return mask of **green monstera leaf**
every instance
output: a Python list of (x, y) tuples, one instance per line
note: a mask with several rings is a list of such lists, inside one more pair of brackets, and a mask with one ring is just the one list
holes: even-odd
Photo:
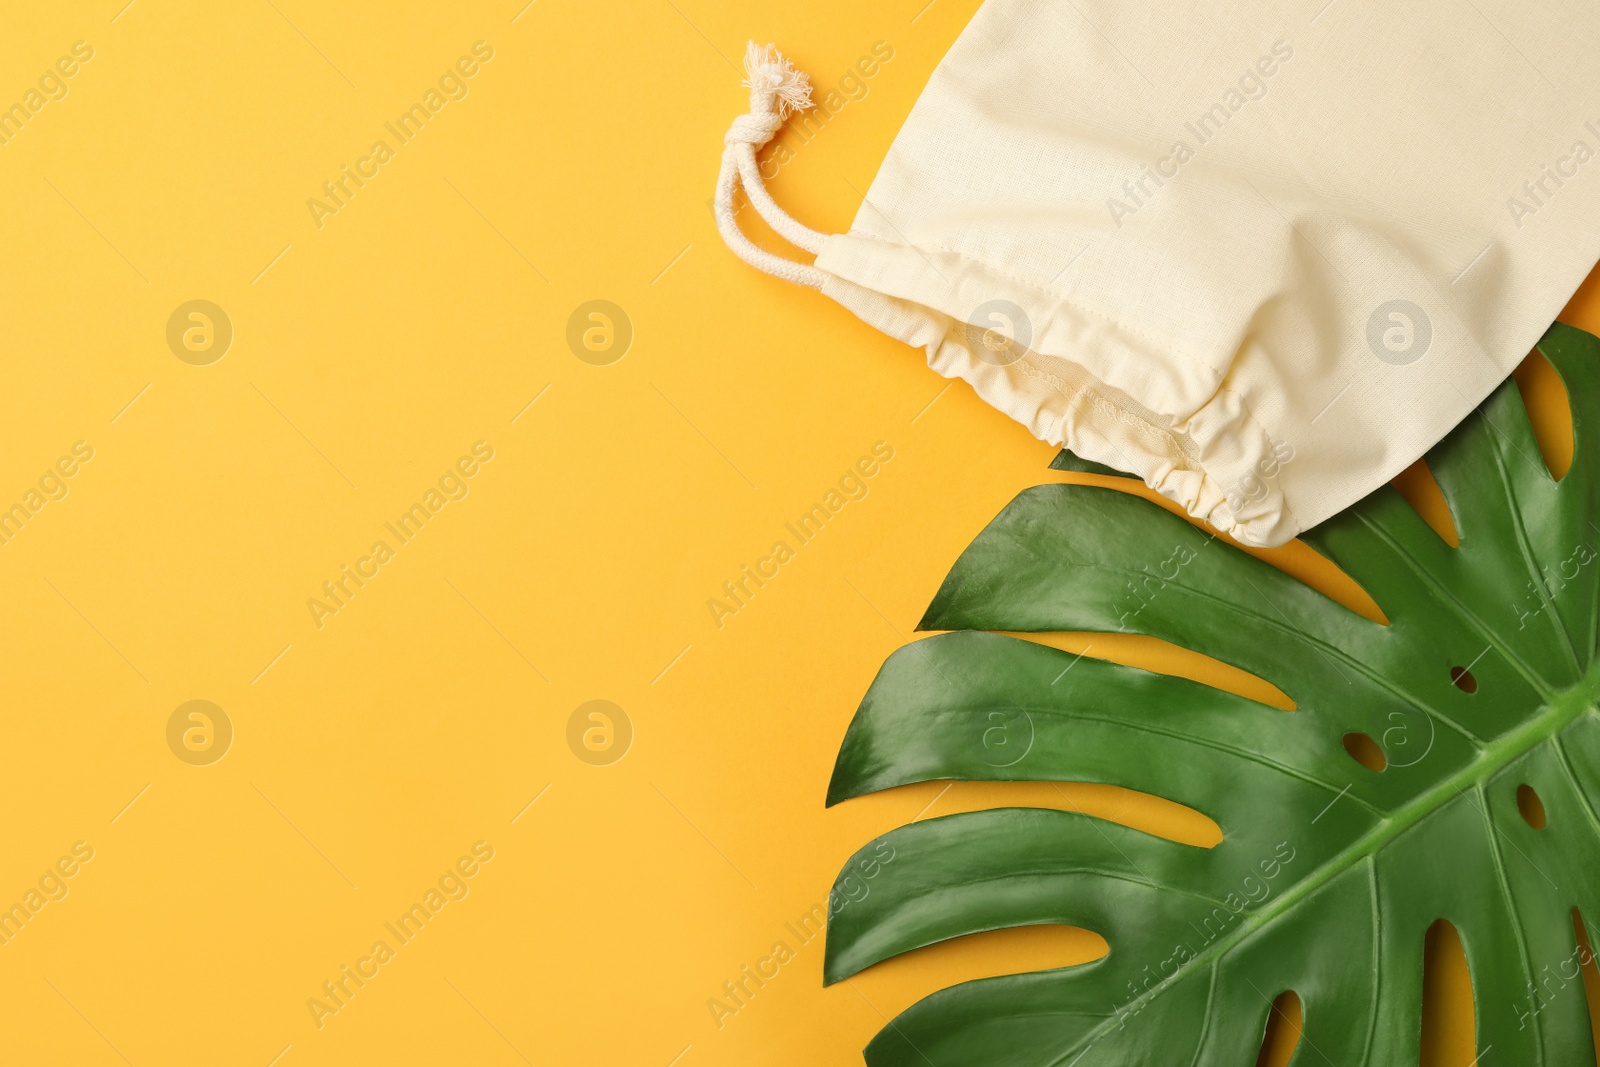
[[(1078, 813), (1025, 807), (989, 810), (921, 821), (886, 834), (847, 864), (846, 873), (893, 847), (866, 894), (837, 909), (827, 931), (825, 978), (834, 983), (893, 955), (959, 935), (1031, 924), (1071, 924), (1100, 932), (1111, 951), (1086, 965), (972, 981), (931, 995), (896, 1018), (865, 1049), (871, 1067), (1209, 1067), (1253, 1063), (1274, 997), (1294, 990), (1305, 1008), (1296, 1064), (1391, 1065), (1418, 1062), (1425, 931), (1441, 917), (1456, 925), (1471, 972), (1480, 1063), (1548, 1067), (1595, 1063), (1574, 909), (1600, 944), (1600, 672), (1595, 660), (1600, 623), (1600, 340), (1557, 324), (1538, 346), (1564, 380), (1573, 410), (1574, 464), (1558, 481), (1545, 466), (1517, 388), (1508, 381), (1427, 457), (1460, 536), (1451, 547), (1389, 486), (1312, 531), (1304, 539), (1369, 591), (1389, 622), (1374, 622), (1146, 500), (1105, 487), (1053, 484), (1023, 491), (960, 557), (921, 624), (943, 632), (896, 651), (874, 681), (843, 740), (827, 801), (934, 779), (1103, 782), (1167, 797), (1212, 816), (1225, 835), (1213, 849), (1177, 843)], [(1140, 632), (1207, 654), (1271, 682), (1295, 702), (1290, 712), (1212, 688), (988, 632)], [(1388, 760), (1381, 772), (1357, 762), (1343, 742), (1352, 733), (1376, 740)], [(1543, 818), (1522, 814), (1529, 789), (1542, 802)]]

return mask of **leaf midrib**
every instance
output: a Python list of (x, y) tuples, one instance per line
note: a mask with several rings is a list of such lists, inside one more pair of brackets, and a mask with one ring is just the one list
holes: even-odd
[[(1224, 937), (1178, 966), (1172, 975), (1120, 1008), (1137, 1008), (1201, 966), (1219, 960), (1236, 945), (1356, 865), (1376, 855), (1385, 846), (1441, 808), (1467, 788), (1486, 782), (1502, 769), (1538, 745), (1553, 738), (1585, 713), (1596, 713), (1596, 701), (1600, 696), (1600, 663), (1595, 664), (1576, 685), (1555, 695), (1536, 715), (1519, 728), (1487, 744), (1465, 767), (1410, 801), (1268, 905), (1254, 912)], [(1067, 1058), (1095, 1041), (1110, 1026), (1110, 1019), (1090, 1030), (1045, 1066), (1052, 1067), (1068, 1062)], [(1116, 1018), (1124, 1018), (1131, 1012), (1118, 1010)]]

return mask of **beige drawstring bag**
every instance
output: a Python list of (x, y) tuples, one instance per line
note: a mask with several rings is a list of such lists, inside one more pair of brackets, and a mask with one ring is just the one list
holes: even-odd
[[(1190, 4), (1140, 4), (1124, 0), (987, 0), (939, 66), (895, 141), (848, 234), (826, 236), (791, 220), (763, 189), (755, 155), (792, 111), (810, 106), (808, 81), (770, 47), (747, 53), (751, 108), (729, 130), (715, 204), (719, 228), (733, 251), (767, 273), (819, 289), (886, 333), (925, 350), (935, 372), (962, 380), (1041, 439), (1134, 475), (1213, 526), (1251, 544), (1278, 545), (1377, 489), (1436, 443), (1517, 366), (1600, 257), (1600, 18), (1592, 3), (1500, 0), (1305, 0), (1203, 0)], [(816, 262), (800, 264), (758, 249), (738, 231), (733, 204), (739, 184), (765, 220)]]

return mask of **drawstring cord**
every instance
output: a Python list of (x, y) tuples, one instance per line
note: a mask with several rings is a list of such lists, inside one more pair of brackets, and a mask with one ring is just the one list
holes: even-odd
[(748, 44), (745, 59), (746, 80), (742, 83), (750, 89), (750, 111), (736, 118), (725, 136), (725, 147), (714, 200), (714, 212), (721, 235), (731, 250), (747, 263), (771, 275), (801, 285), (821, 289), (828, 275), (818, 268), (783, 258), (757, 247), (739, 230), (733, 207), (736, 186), (742, 185), (750, 202), (773, 229), (791, 243), (815, 255), (820, 252), (826, 236), (803, 225), (784, 212), (765, 189), (756, 158), (757, 151), (771, 141), (789, 114), (813, 107), (809, 80), (770, 44), (762, 48), (752, 41)]

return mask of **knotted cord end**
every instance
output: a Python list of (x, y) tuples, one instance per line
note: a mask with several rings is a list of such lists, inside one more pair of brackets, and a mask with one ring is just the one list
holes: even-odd
[(795, 69), (791, 61), (770, 44), (762, 46), (751, 40), (747, 45), (745, 60), (746, 79), (743, 84), (752, 91), (752, 112), (774, 111), (781, 122), (791, 111), (803, 111), (812, 107), (810, 82), (806, 74)]
[(724, 137), (725, 147), (714, 200), (714, 211), (719, 231), (732, 251), (742, 259), (766, 273), (795, 283), (821, 289), (828, 276), (814, 265), (794, 262), (756, 247), (741, 231), (735, 216), (734, 199), (738, 187), (742, 184), (751, 204), (782, 238), (814, 255), (819, 254), (827, 237), (794, 220), (776, 203), (766, 189), (756, 153), (774, 137), (788, 115), (812, 107), (810, 80), (771, 44), (762, 46), (750, 41), (745, 55), (745, 86), (751, 91), (749, 112), (736, 117)]

